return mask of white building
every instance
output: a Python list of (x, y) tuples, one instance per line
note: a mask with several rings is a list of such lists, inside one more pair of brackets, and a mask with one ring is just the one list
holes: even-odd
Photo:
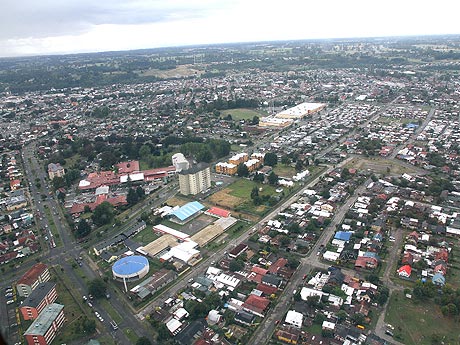
[(200, 163), (197, 165), (189, 169), (179, 172), (179, 179), (180, 193), (184, 195), (195, 195), (204, 191), (205, 191), (211, 187), (211, 175), (210, 166), (204, 163)]
[(302, 327), (303, 321), (303, 314), (295, 311), (296, 310), (289, 310), (287, 313), (285, 320), (285, 323), (293, 326), (299, 329)]
[(180, 172), (180, 171), (189, 169), (190, 166), (188, 161), (182, 153), (177, 153), (172, 156), (172, 163), (175, 167), (176, 168), (176, 172)]

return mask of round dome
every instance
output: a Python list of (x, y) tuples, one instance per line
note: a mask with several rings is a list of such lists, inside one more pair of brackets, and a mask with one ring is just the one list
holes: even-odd
[(112, 271), (114, 278), (123, 279), (127, 279), (132, 280), (139, 279), (143, 277), (148, 273), (149, 269), (149, 264), (148, 259), (142, 256), (136, 255), (134, 256), (128, 256), (120, 259), (116, 261), (112, 267)]

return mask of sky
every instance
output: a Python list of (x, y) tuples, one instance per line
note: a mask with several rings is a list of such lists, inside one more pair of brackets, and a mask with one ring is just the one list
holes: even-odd
[(389, 0), (383, 1), (359, 0), (156, 0), (0, 0), (0, 57), (106, 51), (222, 43), (307, 39), (451, 34), (460, 34), (460, 26), (458, 19), (460, 0)]

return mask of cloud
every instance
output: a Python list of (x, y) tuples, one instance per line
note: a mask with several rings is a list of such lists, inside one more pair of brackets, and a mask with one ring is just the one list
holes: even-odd
[(91, 30), (97, 25), (133, 25), (162, 22), (183, 19), (203, 18), (226, 10), (232, 3), (228, 0), (188, 0), (171, 1), (157, 0), (41, 0), (2, 0), (2, 9), (0, 13), (0, 39), (21, 39), (40, 38), (82, 34)]

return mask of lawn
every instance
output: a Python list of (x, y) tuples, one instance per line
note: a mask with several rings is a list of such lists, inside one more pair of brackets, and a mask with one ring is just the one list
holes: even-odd
[(366, 170), (368, 169), (376, 173), (384, 174), (397, 175), (401, 175), (405, 173), (414, 174), (418, 172), (417, 168), (413, 168), (402, 164), (397, 161), (393, 160), (389, 160), (385, 158), (380, 157), (370, 158), (359, 157), (351, 160), (346, 166), (348, 168), (354, 168), (360, 170)]
[(123, 331), (129, 340), (130, 340), (131, 344), (136, 344), (137, 340), (138, 340), (138, 336), (136, 334), (133, 330), (129, 328), (125, 328)]
[(151, 226), (147, 226), (144, 230), (141, 231), (133, 237), (133, 240), (140, 243), (141, 244), (145, 245), (159, 238), (159, 235), (155, 234), (153, 231)]
[(100, 299), (99, 302), (102, 306), (109, 314), (112, 319), (113, 320), (118, 324), (120, 324), (123, 320), (123, 319), (120, 315), (114, 308), (110, 302), (105, 299)]
[(262, 116), (259, 112), (249, 109), (242, 108), (238, 109), (234, 109), (226, 110), (221, 111), (221, 118), (225, 118), (226, 117), (230, 114), (231, 115), (233, 120), (237, 121), (242, 120), (251, 120), (255, 117), (254, 116), (260, 117)]
[(385, 322), (390, 324), (395, 327), (394, 333), (395, 339), (405, 344), (422, 345), (429, 345), (433, 344), (431, 335), (436, 334), (443, 338), (445, 344), (458, 344), (460, 341), (460, 329), (458, 326), (458, 322), (451, 318), (447, 318), (442, 315), (439, 306), (430, 301), (419, 302), (405, 297), (402, 291), (398, 291), (391, 295), (390, 300), (385, 317)]
[(275, 173), (276, 174), (281, 177), (285, 177), (290, 178), (296, 174), (295, 168), (290, 166), (291, 165), (278, 164), (273, 169)]

